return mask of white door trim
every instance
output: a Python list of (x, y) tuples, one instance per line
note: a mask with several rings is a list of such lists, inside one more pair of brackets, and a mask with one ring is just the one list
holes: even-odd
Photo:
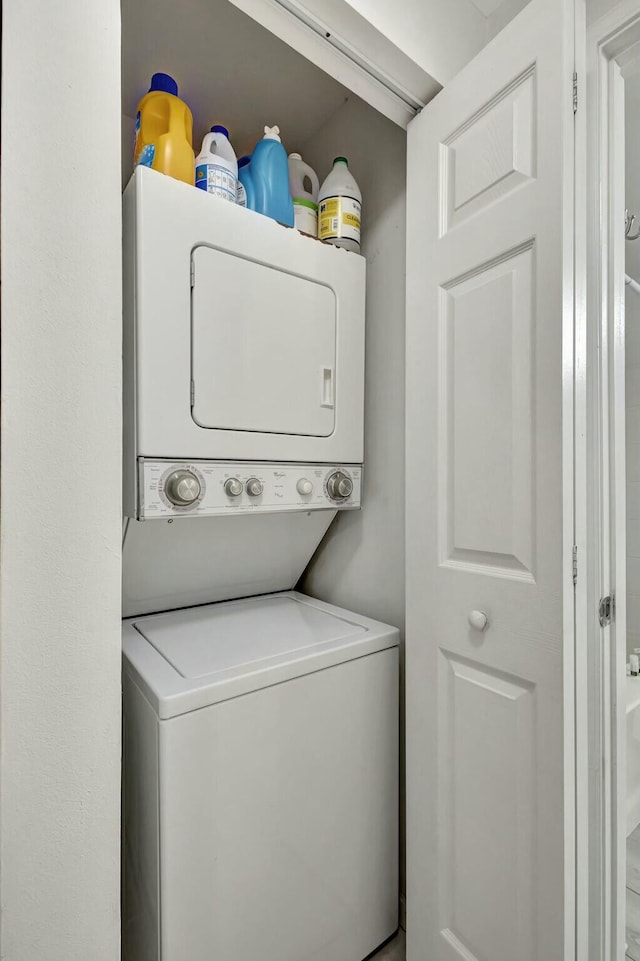
[[(587, 799), (586, 817), (589, 872), (589, 961), (619, 961), (624, 958), (625, 924), (626, 759), (624, 707), (624, 666), (626, 660), (624, 531), (615, 532), (622, 515), (615, 505), (625, 501), (625, 447), (619, 419), (611, 417), (616, 403), (624, 402), (624, 367), (624, 353), (619, 341), (624, 335), (624, 238), (618, 218), (624, 203), (624, 93), (620, 65), (628, 51), (640, 41), (640, 0), (627, 0), (590, 26), (587, 37), (589, 142), (588, 147), (588, 327), (585, 359), (587, 372), (586, 471), (588, 520), (587, 537), (589, 563), (583, 599), (586, 612), (583, 635), (587, 642), (587, 655), (578, 671), (578, 743), (583, 759), (587, 731), (588, 781), (577, 786), (579, 799)], [(616, 625), (602, 629), (597, 618), (600, 597), (612, 593), (617, 597)]]
[[(589, 829), (588, 787), (589, 765), (587, 666), (585, 646), (587, 610), (588, 514), (589, 509), (587, 477), (588, 449), (587, 365), (588, 357), (587, 284), (587, 168), (578, 158), (587, 156), (586, 64), (586, 4), (578, 1), (575, 8), (574, 77), (577, 87), (574, 139), (574, 196), (573, 200), (574, 248), (573, 330), (565, 330), (565, 338), (573, 337), (572, 351), (568, 343), (565, 348), (565, 357), (573, 356), (572, 387), (565, 377), (565, 431), (563, 449), (566, 462), (563, 498), (565, 534), (565, 566), (567, 562), (567, 551), (571, 549), (575, 566), (573, 597), (565, 592), (564, 654), (565, 664), (565, 710), (572, 706), (573, 716), (564, 718), (566, 798), (574, 803), (565, 805), (565, 864), (574, 868), (567, 871), (565, 882), (566, 939), (565, 958), (587, 959), (589, 947), (589, 876), (580, 866), (588, 861)], [(568, 463), (571, 457), (573, 470), (573, 484), (570, 480)], [(573, 898), (576, 906), (570, 919), (570, 907)], [(573, 546), (569, 547), (568, 538), (572, 528)], [(573, 397), (566, 396), (570, 389)]]
[(440, 83), (387, 37), (382, 35), (365, 16), (359, 14), (347, 3), (334, 4), (319, 16), (297, 0), (229, 0), (232, 4), (337, 80), (399, 126), (405, 128), (419, 111), (440, 89)]

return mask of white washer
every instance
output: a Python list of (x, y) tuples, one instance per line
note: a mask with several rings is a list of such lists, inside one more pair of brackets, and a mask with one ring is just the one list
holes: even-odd
[(396, 930), (398, 922), (398, 630), (291, 591), (133, 619), (124, 622), (124, 696), (125, 900), (124, 950), (126, 961), (361, 961)]

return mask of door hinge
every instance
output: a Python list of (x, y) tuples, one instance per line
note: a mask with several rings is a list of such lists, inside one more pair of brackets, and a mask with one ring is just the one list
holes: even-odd
[(193, 380), (191, 380), (190, 385), (190, 404), (192, 409), (195, 403), (195, 385)]
[(573, 584), (576, 585), (578, 576), (578, 563), (577, 559), (578, 551), (577, 545), (573, 545), (572, 556), (572, 574)]
[(600, 626), (604, 627), (612, 623), (615, 617), (615, 599), (613, 595), (608, 595), (600, 599), (598, 613)]
[(190, 267), (190, 284), (191, 288), (193, 288), (195, 284), (195, 265), (193, 261), (194, 260), (191, 260)]
[(573, 72), (572, 85), (573, 107), (574, 116), (577, 112), (578, 106), (578, 76), (577, 72)]

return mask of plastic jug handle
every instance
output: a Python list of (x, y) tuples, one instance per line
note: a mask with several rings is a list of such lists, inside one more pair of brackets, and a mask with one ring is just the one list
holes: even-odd
[(215, 142), (216, 138), (216, 134), (211, 132), (207, 134), (203, 139), (201, 151), (203, 153), (212, 154), (211, 145)]
[(312, 188), (311, 192), (315, 200), (317, 201), (320, 186), (318, 177), (316, 173), (308, 164), (301, 162), (302, 174), (303, 179), (308, 178), (311, 182)]
[(191, 112), (186, 103), (177, 97), (169, 97), (168, 104), (166, 104), (168, 111), (168, 124), (170, 130), (180, 135), (187, 134), (188, 139), (192, 139), (192, 117)]

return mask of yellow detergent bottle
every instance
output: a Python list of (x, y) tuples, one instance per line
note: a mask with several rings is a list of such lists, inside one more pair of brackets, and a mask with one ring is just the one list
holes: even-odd
[(193, 117), (189, 108), (178, 96), (177, 82), (170, 76), (163, 73), (155, 73), (152, 78), (149, 91), (139, 103), (136, 118), (135, 132), (134, 165), (142, 164), (193, 186), (195, 182), (195, 157), (192, 144)]

